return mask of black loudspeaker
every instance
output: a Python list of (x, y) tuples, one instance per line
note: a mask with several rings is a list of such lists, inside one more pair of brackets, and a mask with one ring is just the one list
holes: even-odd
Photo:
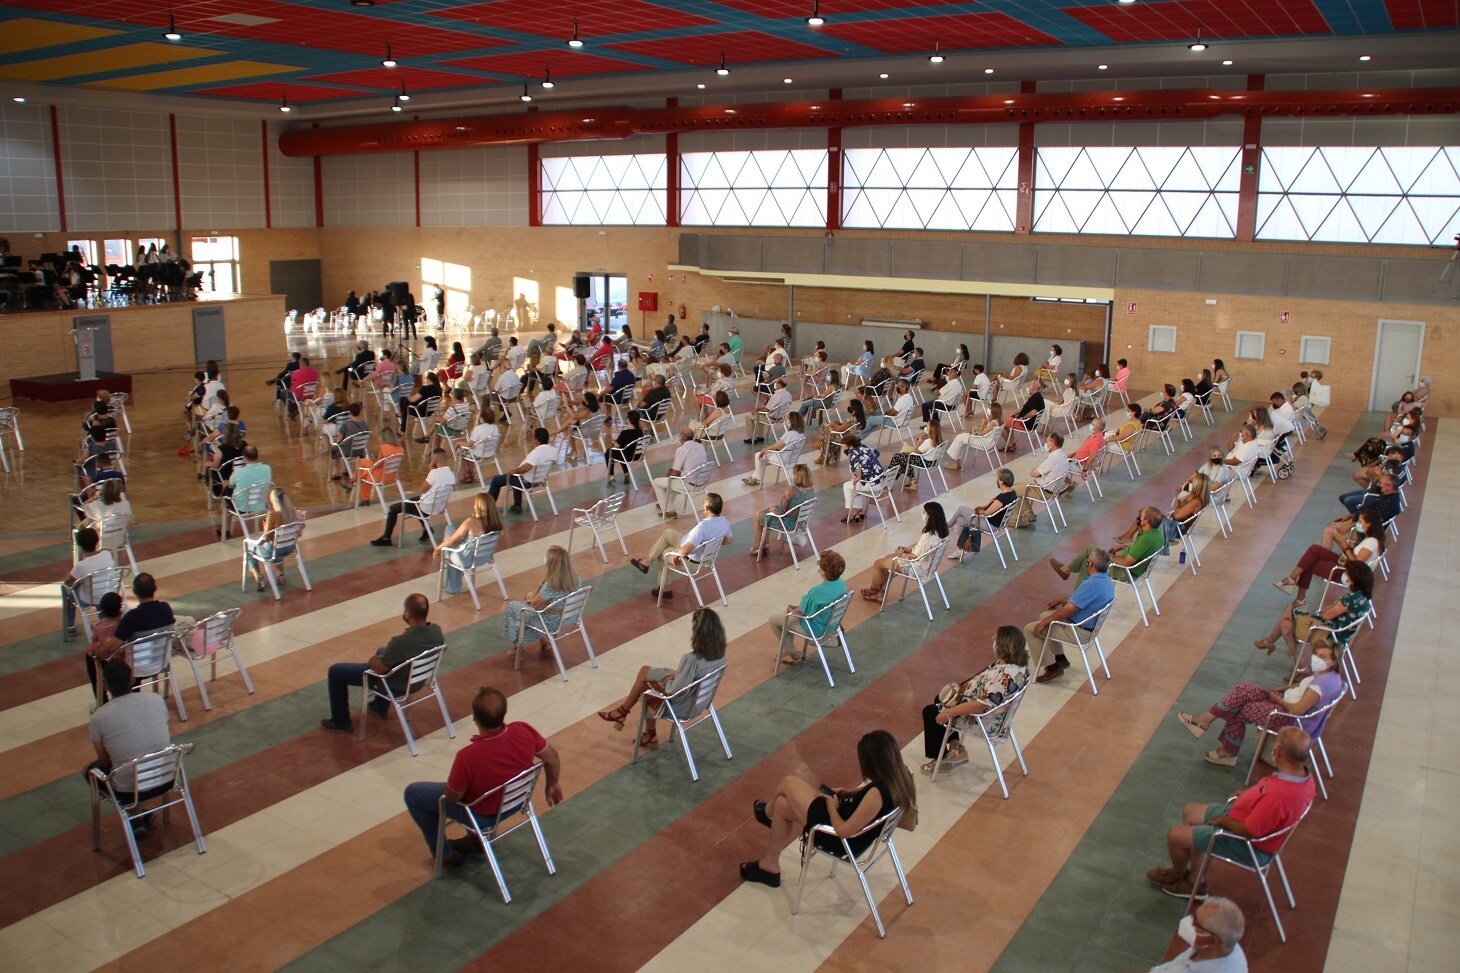
[(389, 292), (395, 304), (400, 305), (406, 302), (409, 289), (408, 283), (401, 281), (396, 281), (388, 283), (386, 288)]
[(588, 299), (591, 295), (591, 278), (587, 275), (575, 275), (573, 279), (574, 294), (575, 298), (582, 299)]

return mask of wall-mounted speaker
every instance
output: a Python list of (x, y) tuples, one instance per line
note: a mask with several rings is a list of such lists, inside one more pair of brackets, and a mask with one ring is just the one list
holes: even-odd
[(575, 275), (573, 279), (574, 294), (575, 298), (584, 299), (591, 297), (591, 278), (587, 275)]

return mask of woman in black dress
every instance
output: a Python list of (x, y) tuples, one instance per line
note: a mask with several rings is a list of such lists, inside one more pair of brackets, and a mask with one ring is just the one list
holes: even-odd
[[(903, 827), (915, 823), (916, 803), (915, 784), (893, 736), (883, 729), (864, 734), (856, 747), (863, 780), (855, 786), (822, 793), (800, 777), (784, 777), (770, 801), (753, 803), (755, 820), (771, 829), (763, 858), (740, 864), (741, 879), (779, 888), (781, 877), (780, 854), (794, 836), (818, 825), (831, 825), (839, 837), (851, 838), (895, 807), (903, 808)], [(854, 854), (859, 855), (877, 839), (877, 833), (869, 833), (850, 843)], [(814, 837), (820, 846), (834, 840), (820, 833)]]

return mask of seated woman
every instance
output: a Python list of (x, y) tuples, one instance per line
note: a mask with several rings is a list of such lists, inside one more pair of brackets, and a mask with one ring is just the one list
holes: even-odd
[[(553, 544), (546, 552), (545, 578), (535, 590), (523, 599), (510, 601), (504, 614), (503, 633), (511, 648), (516, 649), (519, 644), (518, 639), (526, 634), (523, 630), (523, 614), (526, 609), (541, 611), (554, 602), (579, 589), (583, 583), (572, 567), (567, 549)], [(551, 653), (546, 637), (539, 639), (539, 651), (545, 655)], [(557, 620), (550, 616), (545, 623), (552, 624)]]
[(729, 406), (729, 395), (723, 391), (716, 391), (714, 395), (711, 409), (705, 411), (703, 418), (690, 421), (688, 425), (694, 433), (696, 439), (703, 441), (712, 438), (718, 441), (723, 441), (725, 429), (717, 427), (713, 437), (706, 437), (706, 430), (712, 428), (723, 419), (732, 415)]
[(375, 370), (367, 377), (377, 389), (384, 390), (394, 388), (399, 370), (392, 350), (387, 348), (381, 351)]
[(113, 591), (102, 594), (96, 606), (98, 617), (92, 628), (92, 636), (85, 650), (85, 664), (93, 695), (99, 704), (105, 702), (107, 694), (99, 679), (100, 665), (106, 658), (104, 646), (113, 636), (123, 613), (123, 603), (120, 593)]
[(1036, 370), (1036, 377), (1042, 381), (1048, 380), (1052, 383), (1059, 374), (1063, 363), (1063, 354), (1062, 347), (1057, 344), (1052, 344), (1049, 356)]
[(1055, 422), (1074, 416), (1077, 406), (1077, 393), (1074, 373), (1067, 373), (1057, 386), (1046, 398), (1048, 405), (1045, 416), (1044, 429), (1049, 430), (1055, 429)]
[(824, 370), (819, 381), (815, 381), (808, 385), (807, 379), (803, 377), (802, 402), (797, 411), (805, 419), (814, 410), (828, 410), (834, 408), (840, 397), (841, 390), (839, 373), (828, 370)]
[[(763, 858), (739, 865), (742, 880), (778, 888), (781, 881), (780, 853), (797, 834), (807, 835), (814, 826), (831, 825), (839, 838), (851, 838), (895, 808), (901, 808), (905, 818), (917, 815), (915, 782), (902, 759), (896, 739), (884, 729), (865, 734), (858, 742), (857, 751), (861, 782), (849, 788), (833, 789), (830, 795), (821, 793), (805, 780), (790, 775), (781, 781), (768, 801), (757, 801), (752, 805), (755, 819), (770, 830)], [(849, 843), (854, 855), (862, 855), (879, 836), (871, 832)], [(814, 839), (818, 846), (841, 852), (840, 842), (819, 834)]]
[(1205, 402), (1209, 402), (1209, 397), (1214, 390), (1214, 386), (1211, 369), (1207, 368), (1203, 368), (1200, 373), (1199, 377), (1194, 386), (1194, 394), (1198, 400)]
[(969, 432), (959, 434), (952, 439), (945, 466), (950, 469), (961, 470), (966, 455), (972, 440), (985, 438), (997, 432), (1003, 425), (1002, 407), (997, 403), (989, 403), (987, 416), (981, 421), (975, 420)]
[(1029, 395), (1016, 414), (1004, 422), (1004, 436), (1001, 448), (1004, 452), (1013, 452), (1018, 449), (1013, 440), (1016, 431), (1026, 431), (1033, 428), (1037, 417), (1046, 410), (1046, 402), (1040, 389), (1039, 382), (1029, 382), (1028, 389)]
[[(755, 522), (759, 529), (757, 540), (750, 553), (758, 557), (770, 552), (766, 542), (766, 527), (770, 514), (784, 515), (816, 495), (809, 467), (803, 463), (797, 463), (792, 468), (790, 482), (786, 491), (776, 505), (758, 511)], [(784, 522), (789, 528), (794, 522), (794, 517)]]
[(1230, 380), (1231, 376), (1228, 372), (1222, 359), (1217, 358), (1212, 361), (1211, 380), (1214, 385)]
[(917, 467), (912, 466), (912, 458), (915, 454), (926, 460), (943, 442), (943, 435), (939, 418), (935, 414), (926, 424), (924, 432), (920, 433), (911, 445), (904, 445), (892, 458), (889, 465), (898, 477), (904, 481), (904, 490), (910, 492), (917, 491)]
[(128, 522), (132, 516), (132, 508), (124, 493), (124, 482), (118, 479), (106, 479), (93, 492), (93, 498), (83, 503), (83, 514), (86, 521), (95, 527), (100, 536), (104, 517), (121, 517)]
[(1310, 545), (1289, 574), (1272, 584), (1281, 590), (1296, 586), (1295, 606), (1305, 605), (1308, 591), (1314, 578), (1326, 579), (1340, 563), (1355, 561), (1372, 567), (1385, 550), (1384, 531), (1379, 517), (1370, 510), (1361, 510), (1352, 531), (1342, 543), (1342, 551), (1336, 553), (1329, 547), (1317, 544)]
[(1025, 688), (1030, 679), (1029, 660), (1025, 636), (1017, 626), (1003, 625), (996, 630), (992, 645), (995, 661), (965, 681), (944, 686), (934, 701), (923, 709), (925, 762), (919, 770), (930, 777), (946, 737), (947, 749), (943, 751), (942, 771), (968, 763), (969, 757), (956, 732), (948, 733), (945, 728), (958, 718), (978, 714), (1003, 704), (1011, 695)]
[[(349, 404), (345, 412), (335, 424), (335, 432), (331, 442), (331, 455), (330, 464), (332, 471), (330, 480), (348, 479), (350, 468), (358, 465), (358, 460), (368, 456), (368, 439), (369, 425), (362, 420), (362, 403), (354, 402)], [(356, 436), (361, 433), (368, 434), (360, 441), (345, 442), (349, 437)]]
[(663, 329), (659, 329), (654, 332), (654, 337), (650, 344), (648, 351), (648, 357), (651, 362), (664, 362), (667, 357), (666, 337)]
[(894, 552), (875, 561), (873, 567), (877, 573), (874, 583), (861, 590), (862, 597), (869, 602), (882, 603), (885, 594), (884, 589), (893, 570), (899, 567), (906, 568), (907, 564), (920, 557), (943, 541), (949, 533), (945, 514), (942, 505), (934, 500), (924, 504), (925, 523), (913, 547), (899, 546)]
[(647, 361), (638, 345), (633, 345), (628, 352), (627, 365), (629, 370), (635, 377), (636, 381), (643, 379), (647, 373)]
[(607, 485), (616, 484), (615, 473), (616, 466), (623, 466), (625, 478), (629, 477), (627, 457), (631, 455), (630, 447), (647, 435), (642, 427), (643, 415), (639, 410), (630, 410), (625, 413), (626, 426), (618, 433), (612, 448), (606, 453)]
[[(1218, 746), (1204, 754), (1205, 761), (1220, 766), (1235, 767), (1248, 725), (1264, 726), (1273, 733), (1287, 726), (1297, 725), (1315, 739), (1322, 731), (1329, 714), (1309, 720), (1302, 719), (1306, 714), (1326, 706), (1343, 694), (1345, 688), (1338, 650), (1326, 633), (1320, 633), (1313, 639), (1311, 661), (1312, 674), (1271, 689), (1244, 682), (1237, 685), (1205, 713), (1195, 715), (1184, 712), (1178, 713), (1177, 719), (1199, 740), (1216, 720), (1225, 722)], [(1273, 713), (1274, 706), (1286, 712)]]
[(559, 413), (557, 422), (559, 435), (568, 439), (569, 443), (568, 461), (579, 460), (581, 451), (577, 441), (568, 435), (569, 428), (576, 427), (599, 413), (600, 405), (597, 395), (592, 392), (584, 392), (580, 401), (571, 402)]
[(1015, 474), (1007, 466), (996, 473), (997, 493), (986, 504), (976, 507), (961, 506), (955, 513), (949, 524), (950, 533), (961, 525), (955, 548), (947, 557), (961, 562), (968, 553), (976, 554), (980, 551), (982, 534), (978, 518), (987, 518), (988, 526), (994, 529), (1001, 527), (1004, 520), (1018, 504), (1018, 494), (1015, 488)]
[(841, 437), (847, 432), (851, 432), (860, 438), (866, 434), (868, 414), (861, 391), (848, 402), (849, 419), (842, 421), (830, 421), (823, 424), (821, 433), (815, 445), (817, 458), (813, 461), (815, 465), (833, 464), (839, 461), (841, 449), (840, 444)]
[(1142, 428), (1142, 407), (1137, 403), (1132, 403), (1126, 407), (1127, 417), (1123, 424), (1106, 432), (1106, 439), (1113, 444), (1120, 443), (1127, 452), (1134, 450), (1135, 444), (1131, 437), (1136, 435)]
[(994, 381), (1000, 383), (1001, 387), (1016, 389), (1025, 382), (1030, 361), (1026, 353), (1021, 352), (1016, 355), (1008, 372), (995, 373), (992, 377)]
[(1175, 411), (1183, 414), (1187, 414), (1196, 401), (1196, 386), (1192, 379), (1185, 378), (1181, 380), (1181, 389), (1174, 398)]
[[(438, 560), (442, 558), (444, 549), (456, 547), (470, 537), (502, 532), (503, 525), (497, 505), (486, 492), (481, 492), (474, 497), (472, 513), (461, 522), (450, 536), (444, 538), (434, 551)], [(459, 594), (463, 588), (464, 573), (448, 561), (443, 582), (445, 592), (452, 595)]]
[(882, 475), (883, 469), (878, 451), (874, 448), (863, 444), (857, 434), (850, 431), (842, 435), (841, 443), (848, 462), (851, 477), (843, 485), (846, 513), (841, 519), (841, 523), (859, 523), (865, 518), (866, 497), (857, 493), (857, 485), (874, 480)]
[[(623, 730), (625, 722), (635, 705), (643, 705), (646, 709), (643, 733), (638, 741), (641, 749), (656, 749), (658, 745), (656, 723), (663, 704), (656, 703), (653, 710), (648, 709), (650, 702), (641, 698), (649, 690), (666, 695), (693, 683), (725, 665), (727, 638), (722, 621), (716, 611), (706, 606), (695, 610), (692, 617), (690, 650), (682, 656), (676, 669), (641, 666), (628, 694), (615, 708), (597, 712), (599, 718), (614, 725), (615, 731)], [(675, 714), (682, 720), (693, 716), (694, 693), (674, 700)]]
[(353, 475), (347, 476), (340, 481), (341, 489), (350, 493), (358, 480), (362, 504), (370, 504), (372, 488), (379, 488), (384, 493), (384, 488), (395, 483), (397, 479), (398, 473), (380, 473), (381, 483), (374, 486), (368, 477), (378, 475), (371, 469), (374, 463), (391, 455), (404, 454), (404, 449), (400, 444), (398, 435), (393, 427), (386, 425), (379, 431), (380, 445), (375, 457), (366, 456), (357, 463)]
[(735, 385), (731, 366), (727, 364), (719, 364), (709, 369), (709, 383), (706, 389), (698, 394), (697, 401), (700, 408), (701, 418), (709, 411), (715, 407), (715, 399), (716, 393), (724, 392), (727, 398), (735, 394)]
[[(256, 584), (256, 591), (263, 591), (267, 583), (264, 567), (265, 562), (274, 566), (279, 586), (283, 586), (288, 582), (283, 565), (284, 559), (294, 551), (294, 545), (278, 548), (271, 539), (259, 542), (256, 546), (246, 547), (246, 561), (247, 567)], [(286, 492), (275, 486), (268, 494), (268, 506), (263, 519), (258, 528), (258, 536), (284, 525), (303, 521)]]
[(869, 378), (875, 358), (874, 344), (869, 340), (865, 340), (863, 344), (863, 350), (857, 358), (843, 366), (841, 372), (844, 386), (851, 387), (854, 379), (865, 380)]
[(466, 436), (455, 440), (450, 444), (458, 457), (457, 480), (459, 484), (476, 482), (475, 466), (461, 451), (468, 450), (479, 459), (494, 454), (501, 437), (494, 411), (484, 398), (481, 404), (477, 423), (468, 431)]
[(966, 368), (970, 360), (970, 354), (967, 344), (959, 343), (956, 347), (955, 355), (950, 363), (940, 363), (935, 366), (931, 380), (934, 388), (941, 388), (946, 381), (945, 374), (950, 371), (959, 372)]
[[(1178, 489), (1173, 497), (1170, 510), (1160, 525), (1167, 545), (1177, 542), (1184, 530), (1180, 524), (1204, 509), (1210, 502), (1210, 482), (1205, 474), (1199, 471), (1191, 474)], [(1127, 531), (1114, 539), (1121, 544), (1129, 544), (1140, 533), (1139, 516)]]
[(864, 394), (874, 396), (879, 394), (890, 395), (893, 389), (893, 378), (896, 373), (897, 365), (891, 357), (883, 359), (861, 387)]
[(1369, 609), (1374, 587), (1374, 576), (1371, 568), (1361, 561), (1350, 559), (1343, 563), (1343, 579), (1350, 590), (1342, 598), (1314, 612), (1306, 611), (1291, 603), (1283, 612), (1267, 637), (1254, 641), (1254, 646), (1271, 655), (1280, 637), (1286, 642), (1289, 653), (1296, 662), (1298, 654), (1297, 640), (1306, 640), (1310, 630), (1316, 623), (1334, 631), (1335, 639), (1340, 646), (1347, 644), (1356, 630), (1341, 631), (1364, 617)]

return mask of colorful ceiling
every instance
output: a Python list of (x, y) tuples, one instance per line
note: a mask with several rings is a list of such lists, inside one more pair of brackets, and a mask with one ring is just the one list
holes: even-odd
[[(397, 94), (539, 83), (549, 71), (554, 80), (632, 75), (709, 74), (724, 58), (730, 66), (859, 63), (941, 52), (1065, 51), (1091, 52), (1169, 49), (1198, 37), (1212, 43), (1385, 37), (1406, 32), (1454, 31), (1460, 24), (1458, 0), (998, 0), (974, 3), (938, 3), (927, 0), (821, 0), (823, 26), (806, 25), (815, 0), (562, 0), (493, 0), (470, 4), (434, 0), (12, 0), (0, 4), (0, 81), (59, 84), (221, 99), (323, 103)], [(568, 48), (575, 18), (584, 47)], [(165, 40), (170, 15), (182, 39)], [(398, 67), (383, 67), (388, 48)]]

